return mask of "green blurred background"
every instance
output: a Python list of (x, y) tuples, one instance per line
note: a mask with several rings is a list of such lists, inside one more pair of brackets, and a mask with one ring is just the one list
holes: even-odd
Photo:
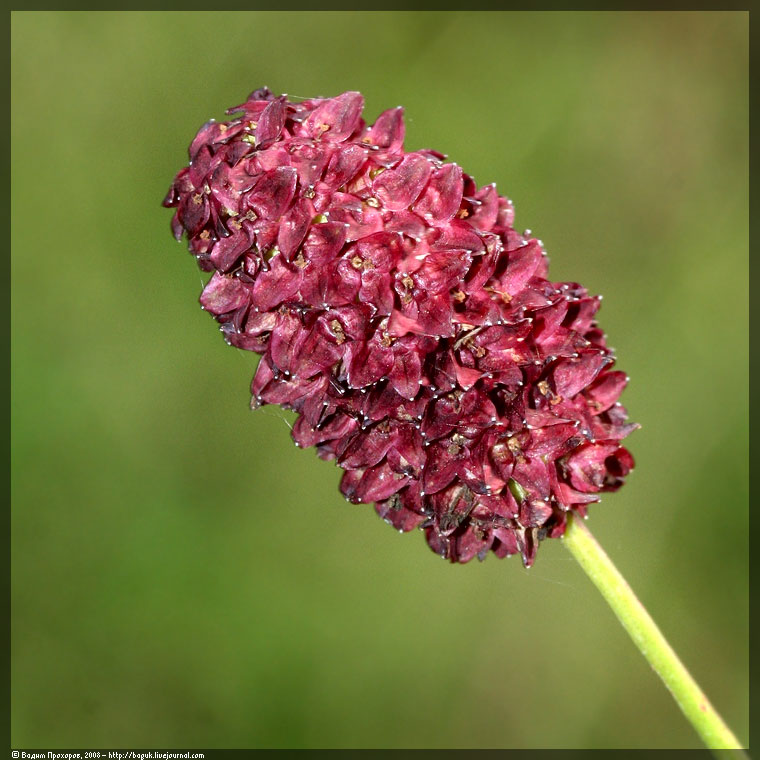
[(545, 542), (529, 572), (515, 559), (449, 567), (428, 550), (420, 533), (400, 537), (366, 506), (347, 505), (337, 491), (339, 470), (291, 444), (286, 415), (274, 408), (248, 412), (248, 385), (256, 357), (229, 348), (197, 303), (202, 281), (192, 258), (172, 240), (162, 199), (197, 128), (262, 85), (300, 97), (362, 90), (368, 119), (399, 103), (407, 108), (407, 147), (441, 149), (482, 183), (494, 182), (516, 202), (518, 228), (531, 228), (551, 254), (553, 280), (575, 280), (606, 296), (600, 319), (632, 381), (622, 400), (643, 427), (628, 440), (638, 465), (625, 488), (591, 509), (590, 525), (714, 703), (744, 742), (748, 741), (748, 331), (748, 13), (224, 12), (14, 13), (12, 17), (12, 746), (17, 747), (317, 747), (672, 748), (701, 746), (692, 729), (559, 541)]

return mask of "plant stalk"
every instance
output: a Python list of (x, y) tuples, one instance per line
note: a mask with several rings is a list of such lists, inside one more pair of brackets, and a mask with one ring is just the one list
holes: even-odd
[(721, 718), (678, 657), (636, 595), (581, 519), (570, 515), (563, 542), (602, 594), (638, 648), (664, 683), (686, 717), (697, 731), (705, 745), (719, 758), (747, 757), (739, 741)]

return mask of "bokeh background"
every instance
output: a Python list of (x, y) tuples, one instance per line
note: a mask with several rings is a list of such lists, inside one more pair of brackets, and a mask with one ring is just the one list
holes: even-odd
[(363, 91), (368, 121), (388, 106), (406, 106), (408, 148), (434, 147), (516, 200), (518, 228), (531, 228), (549, 250), (554, 280), (576, 280), (606, 297), (600, 319), (632, 381), (622, 400), (643, 427), (628, 440), (638, 465), (625, 488), (591, 509), (590, 525), (714, 703), (745, 743), (748, 739), (748, 314), (748, 13), (318, 12), (14, 13), (12, 17), (12, 746), (309, 747), (675, 748), (700, 746), (696, 735), (559, 540), (544, 543), (530, 572), (516, 558), (449, 567), (427, 549), (419, 532), (400, 537), (366, 506), (350, 506), (338, 495), (339, 470), (291, 444), (287, 416), (275, 408), (248, 411), (248, 386), (256, 358), (228, 347), (196, 302), (203, 281), (192, 259), (169, 235), (170, 212), (159, 205), (196, 129), (262, 85), (300, 97)]

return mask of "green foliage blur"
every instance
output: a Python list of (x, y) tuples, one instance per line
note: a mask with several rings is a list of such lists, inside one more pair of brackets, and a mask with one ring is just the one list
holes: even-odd
[(589, 524), (715, 705), (744, 742), (748, 737), (748, 13), (734, 13), (316, 12), (15, 12), (12, 17), (12, 747), (688, 748), (701, 743), (560, 540), (545, 542), (529, 572), (514, 558), (450, 567), (426, 548), (422, 534), (399, 536), (366, 506), (347, 505), (338, 492), (339, 469), (291, 445), (288, 416), (277, 409), (247, 410), (255, 357), (227, 347), (197, 301), (203, 279), (185, 248), (172, 240), (162, 200), (197, 128), (262, 85), (300, 98), (362, 90), (369, 122), (385, 107), (406, 106), (408, 148), (432, 147), (444, 152), (482, 183), (494, 182), (517, 203), (517, 226), (541, 237), (551, 257), (552, 279), (577, 281), (606, 298), (599, 318), (632, 381), (622, 400), (642, 428), (628, 440), (638, 465), (625, 487), (592, 508)]

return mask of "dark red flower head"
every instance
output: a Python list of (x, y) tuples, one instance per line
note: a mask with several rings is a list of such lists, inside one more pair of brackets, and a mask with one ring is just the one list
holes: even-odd
[(601, 301), (576, 283), (552, 283), (547, 278), (547, 260), (539, 240), (515, 232), (513, 205), (491, 185), (479, 188), (462, 169), (431, 149), (405, 153), (402, 108), (387, 110), (369, 127), (362, 119), (363, 97), (357, 92), (295, 103), (261, 88), (230, 112), (230, 121), (206, 123), (189, 146), (190, 164), (178, 173), (163, 205), (177, 209), (171, 224), (178, 241), (185, 232), (201, 269), (213, 273), (200, 298), (202, 307), (217, 318), (228, 344), (262, 354), (252, 385), (253, 405), (278, 404), (299, 414), (292, 433), (297, 446), (311, 446), (345, 470), (340, 489), (350, 502), (375, 503), (378, 513), (401, 532), (422, 527), (432, 549), (454, 562), (520, 553), (525, 566), (532, 564), (540, 539), (563, 535), (569, 510), (582, 515), (601, 492), (616, 490), (633, 466), (631, 454), (619, 444), (634, 428), (617, 400), (629, 378), (612, 368), (615, 360), (594, 318)]

